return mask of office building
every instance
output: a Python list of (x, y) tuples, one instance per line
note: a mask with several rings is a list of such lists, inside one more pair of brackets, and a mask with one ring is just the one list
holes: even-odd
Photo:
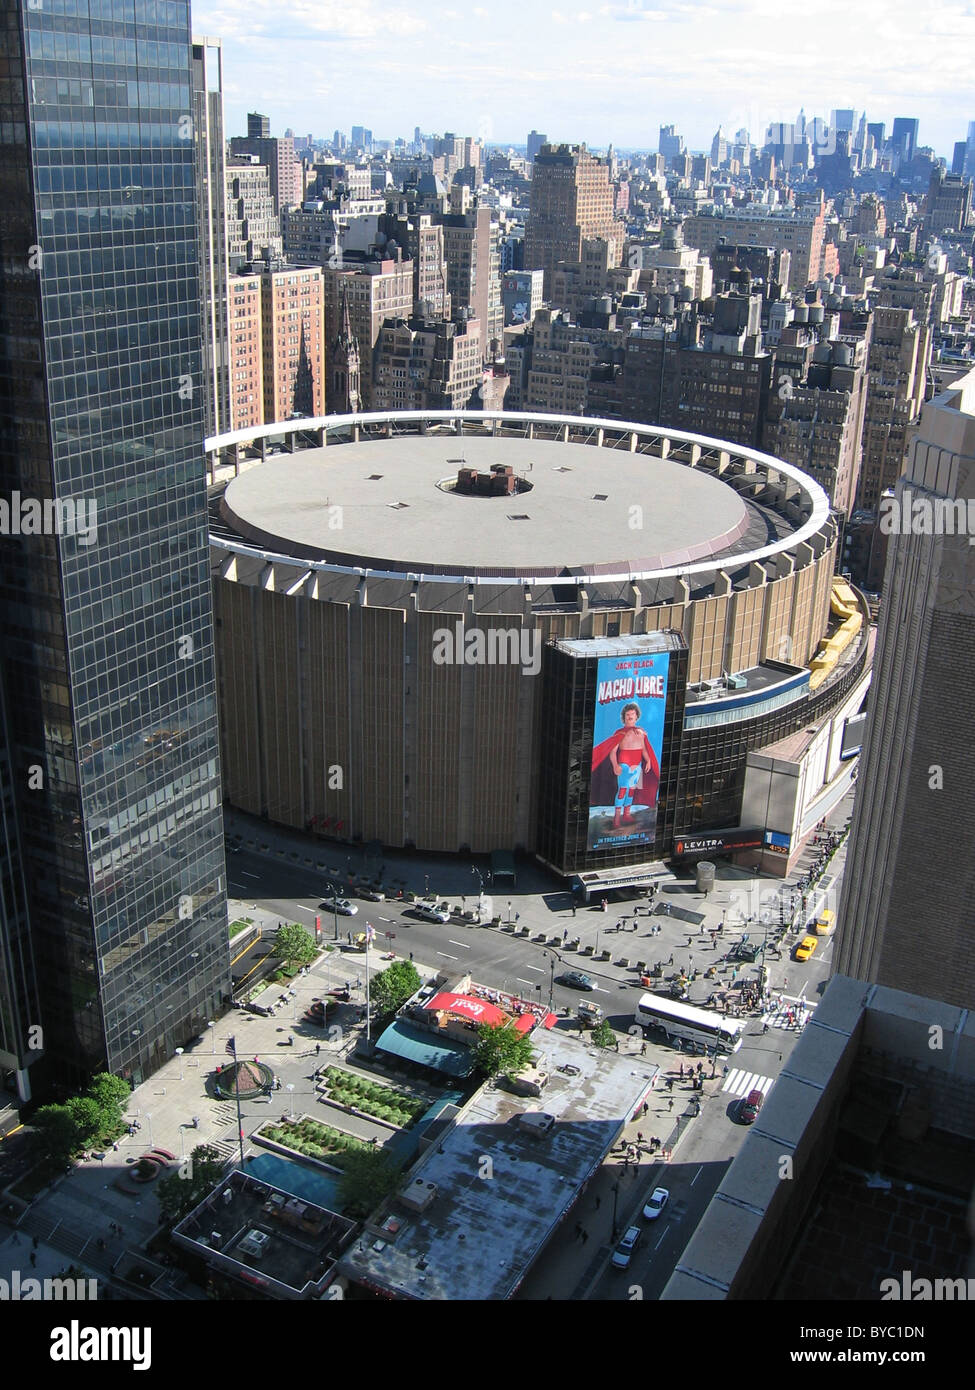
[(537, 155), (543, 146), (548, 143), (548, 136), (533, 130), (528, 134), (527, 141), (526, 155), (528, 163), (533, 163)]
[(374, 356), (374, 384), (372, 409), (379, 411), (464, 409), (475, 403), (474, 396), (482, 381), (482, 347), (479, 322), (475, 319), (462, 317), (452, 323), (416, 314), (407, 319), (387, 319), (381, 329)]
[[(815, 479), (830, 498), (832, 507), (847, 516), (851, 513), (858, 480), (866, 395), (866, 353), (864, 340), (854, 339), (816, 344), (805, 334), (808, 357), (796, 365), (790, 360), (789, 344), (784, 341), (777, 351), (763, 431), (763, 449), (798, 466)], [(785, 330), (784, 338), (797, 339), (803, 330)]]
[[(408, 318), (413, 311), (413, 264), (407, 259), (403, 259), (401, 248), (397, 248), (395, 257), (386, 257), (380, 253), (346, 252), (339, 267), (326, 267), (323, 272), (324, 281), (326, 333), (329, 338), (339, 333), (344, 315), (343, 301), (347, 295), (349, 320), (358, 345), (362, 409), (372, 409), (373, 373), (373, 354), (385, 318)], [(329, 400), (329, 412), (337, 412), (341, 406)]]
[(501, 292), (505, 326), (520, 324), (531, 325), (537, 312), (543, 303), (543, 272), (539, 270), (533, 271), (510, 270), (502, 276)]
[(268, 167), (249, 155), (237, 158), (231, 157), (226, 160), (226, 217), (229, 271), (234, 274), (244, 265), (263, 258), (278, 259), (284, 254), (280, 222), (271, 193)]
[(615, 248), (613, 264), (618, 264), (623, 242), (623, 226), (614, 219), (614, 192), (606, 162), (591, 155), (585, 146), (546, 145), (538, 152), (533, 169), (530, 210), (526, 225), (524, 263), (526, 269), (542, 269), (544, 273), (544, 294), (551, 296), (554, 270), (560, 261), (574, 262), (581, 260), (582, 240), (600, 238), (612, 242)]
[(233, 137), (231, 141), (231, 153), (235, 156), (247, 155), (255, 157), (267, 168), (271, 195), (274, 201), (275, 212), (279, 215), (286, 207), (299, 206), (304, 202), (302, 167), (300, 161), (296, 159), (293, 138), (283, 137), (258, 136), (250, 134), (246, 137)]
[(231, 430), (260, 426), (264, 422), (264, 390), (261, 280), (257, 275), (229, 276), (228, 287), (229, 319), (229, 362)]
[(207, 436), (223, 433), (230, 427), (230, 411), (228, 285), (229, 266), (223, 105), (222, 50), (219, 39), (203, 38), (193, 40), (192, 57), (194, 116), (194, 136), (196, 147), (197, 201), (199, 220), (202, 310), (204, 333), (204, 383)]
[(943, 165), (937, 163), (931, 170), (924, 221), (924, 239), (932, 239), (944, 232), (953, 233), (965, 230), (972, 224), (972, 181), (956, 175), (946, 174)]
[(708, 255), (724, 240), (733, 244), (751, 245), (790, 252), (789, 285), (782, 287), (800, 291), (808, 284), (823, 278), (830, 268), (826, 253), (831, 250), (835, 258), (835, 247), (828, 247), (825, 238), (825, 217), (822, 208), (814, 207), (797, 211), (770, 212), (761, 208), (712, 213), (698, 213), (687, 218), (682, 225), (684, 242)]
[(927, 360), (930, 352), (930, 330), (926, 322), (919, 322), (911, 308), (881, 306), (873, 312), (867, 364), (868, 382), (864, 421), (861, 468), (856, 497), (856, 508), (876, 512), (883, 492), (894, 486), (903, 469), (911, 424), (916, 421), (924, 398)]
[(891, 524), (869, 725), (863, 754), (841, 905), (834, 970), (873, 983), (919, 993), (969, 1010), (975, 1005), (975, 955), (972, 951), (972, 845), (975, 748), (971, 736), (971, 673), (975, 659), (975, 548), (970, 543), (975, 517), (975, 372), (970, 372), (924, 407), (905, 471), (888, 503)]
[(918, 146), (919, 121), (914, 118), (905, 118), (899, 117), (894, 119), (891, 134), (890, 143), (892, 147), (899, 155), (902, 163), (912, 162)]
[[(13, 1066), (22, 1097), (32, 1090), (30, 1061), (64, 1084), (106, 1069), (139, 1083), (205, 1027), (229, 999), (230, 985), (211, 595), (204, 551), (207, 516), (201, 449), (206, 427), (195, 159), (191, 38), (186, 7), (133, 5), (130, 13), (153, 39), (104, 32), (105, 23), (43, 8), (5, 6), (0, 208), (5, 259), (0, 308), (4, 328), (0, 369), (0, 492), (53, 499), (61, 521), (48, 534), (9, 536), (0, 549), (0, 657), (6, 724), (0, 736), (14, 798), (4, 795), (4, 867), (12, 874), (3, 905), (4, 961), (30, 936), (13, 976), (1, 976), (4, 1066)], [(43, 1025), (43, 1049), (31, 1052), (14, 1029), (26, 1022)], [(115, 155), (121, 164), (93, 163), (93, 150)], [(127, 81), (139, 48), (139, 83)], [(18, 851), (28, 894), (18, 891)], [(113, 186), (102, 177), (112, 168), (122, 173)], [(105, 214), (92, 222), (82, 213), (91, 207)]]
[(273, 262), (261, 271), (261, 319), (265, 423), (287, 420), (296, 415), (315, 417), (325, 414), (325, 336), (322, 270), (314, 266), (299, 267)]
[(451, 310), (455, 313), (463, 307), (481, 324), (481, 341), (486, 361), (490, 357), (492, 342), (501, 343), (504, 326), (500, 279), (500, 260), (498, 246), (498, 223), (492, 219), (491, 208), (481, 204), (463, 213), (441, 214), (434, 219), (443, 229), (444, 253)]
[(681, 157), (685, 154), (685, 145), (683, 137), (677, 134), (675, 125), (660, 125), (658, 150), (669, 167), (673, 159)]
[(258, 113), (247, 113), (247, 138), (252, 139), (270, 139), (270, 121), (268, 116)]

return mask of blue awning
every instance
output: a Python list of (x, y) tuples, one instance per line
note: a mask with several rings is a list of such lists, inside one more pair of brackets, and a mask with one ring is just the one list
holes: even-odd
[(401, 1020), (394, 1020), (376, 1042), (377, 1049), (385, 1051), (403, 1059), (455, 1077), (466, 1077), (474, 1069), (474, 1058), (471, 1050), (450, 1040), (438, 1038), (432, 1033)]

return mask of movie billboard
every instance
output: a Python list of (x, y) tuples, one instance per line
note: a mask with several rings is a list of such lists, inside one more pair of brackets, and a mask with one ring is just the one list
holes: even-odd
[(652, 845), (655, 837), (670, 654), (655, 652), (598, 659), (589, 809), (588, 849), (618, 848), (629, 845)]

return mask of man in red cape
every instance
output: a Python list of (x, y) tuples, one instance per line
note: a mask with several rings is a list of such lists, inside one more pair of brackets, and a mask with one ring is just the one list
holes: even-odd
[(656, 805), (660, 776), (659, 764), (646, 733), (638, 724), (642, 712), (635, 703), (627, 703), (621, 712), (622, 727), (593, 749), (590, 806), (615, 804), (614, 829), (633, 823), (632, 810), (633, 802), (651, 809)]

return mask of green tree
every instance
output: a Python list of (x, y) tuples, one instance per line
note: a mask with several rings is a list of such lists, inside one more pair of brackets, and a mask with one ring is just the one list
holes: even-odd
[(101, 1134), (103, 1125), (103, 1113), (96, 1101), (88, 1096), (70, 1098), (65, 1104), (75, 1124), (78, 1145), (84, 1145), (89, 1143)]
[(275, 937), (273, 953), (289, 964), (298, 965), (307, 964), (315, 958), (317, 951), (313, 938), (300, 924), (287, 924), (278, 929)]
[(86, 1094), (96, 1101), (102, 1110), (113, 1119), (121, 1118), (129, 1103), (132, 1091), (128, 1081), (109, 1073), (102, 1073), (95, 1076), (87, 1089)]
[(397, 961), (382, 971), (373, 976), (370, 982), (370, 996), (380, 1012), (386, 1014), (394, 1014), (419, 988), (422, 981), (412, 961)]
[(613, 1048), (617, 1043), (616, 1034), (607, 1020), (602, 1019), (592, 1031), (591, 1038), (594, 1045), (603, 1048)]
[(217, 1150), (212, 1145), (202, 1144), (194, 1148), (189, 1160), (182, 1160), (177, 1172), (159, 1182), (156, 1189), (162, 1216), (165, 1223), (171, 1226), (176, 1224), (214, 1188), (222, 1176), (223, 1163)]
[(97, 1105), (101, 1117), (98, 1133), (99, 1137), (107, 1141), (114, 1139), (122, 1132), (124, 1112), (131, 1095), (131, 1088), (125, 1080), (108, 1073), (102, 1073), (94, 1077), (85, 1094)]
[(400, 1176), (398, 1168), (381, 1149), (350, 1151), (343, 1157), (344, 1169), (340, 1182), (340, 1196), (343, 1212), (356, 1219), (365, 1219), (383, 1199), (392, 1194), (399, 1186)]
[(38, 1109), (33, 1120), (38, 1147), (46, 1156), (60, 1163), (66, 1162), (80, 1145), (77, 1123), (69, 1107), (62, 1104), (49, 1104)]
[(503, 1073), (516, 1074), (534, 1061), (534, 1054), (528, 1036), (517, 1031), (512, 1023), (498, 1025), (482, 1024), (476, 1028), (478, 1040), (474, 1051), (477, 1068), (488, 1077)]

